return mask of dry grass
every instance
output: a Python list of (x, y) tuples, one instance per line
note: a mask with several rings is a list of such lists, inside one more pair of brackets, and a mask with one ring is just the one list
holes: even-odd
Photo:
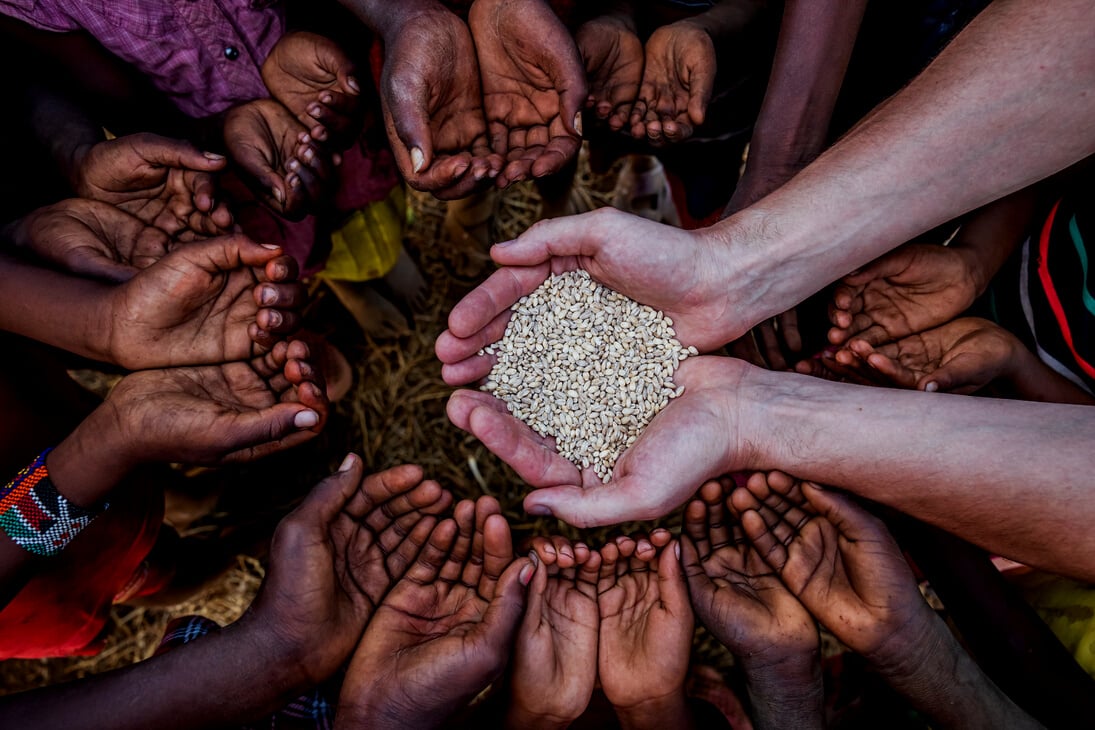
[[(490, 494), (498, 499), (520, 542), (533, 534), (559, 532), (577, 539), (576, 530), (555, 520), (531, 519), (520, 508), (527, 486), (474, 439), (449, 424), (443, 408), (452, 389), (442, 383), (433, 345), (452, 306), (493, 268), (483, 253), (454, 250), (442, 236), (443, 205), (427, 196), (412, 195), (406, 244), (418, 261), (432, 289), (428, 307), (416, 317), (412, 335), (392, 341), (364, 341), (350, 318), (320, 289), (309, 313), (311, 326), (329, 336), (354, 362), (355, 382), (349, 396), (339, 403), (324, 436), (296, 452), (244, 468), (200, 473), (190, 478), (202, 491), (225, 487), (213, 513), (187, 527), (183, 535), (215, 539), (252, 532), (269, 535), (274, 525), (320, 477), (334, 469), (348, 449), (358, 451), (372, 471), (407, 462), (418, 463), (459, 498)], [(259, 539), (250, 551), (257, 557), (240, 556), (235, 567), (205, 593), (168, 610), (116, 607), (108, 624), (106, 646), (98, 656), (45, 660), (20, 660), (0, 663), (3, 692), (14, 692), (120, 667), (147, 658), (156, 647), (170, 618), (197, 612), (223, 625), (234, 621), (249, 605), (261, 581), (264, 546)], [(539, 217), (539, 202), (534, 186), (524, 183), (505, 192), (492, 225), (495, 241), (514, 237)], [(582, 162), (574, 201), (586, 209), (609, 203), (613, 176), (594, 177)], [(721, 646), (700, 630), (696, 640), (696, 655), (704, 662), (728, 671), (733, 661)], [(580, 536), (598, 546), (611, 531), (596, 529)], [(622, 525), (612, 531), (648, 530), (651, 525)], [(676, 528), (680, 516), (670, 516), (663, 524)]]

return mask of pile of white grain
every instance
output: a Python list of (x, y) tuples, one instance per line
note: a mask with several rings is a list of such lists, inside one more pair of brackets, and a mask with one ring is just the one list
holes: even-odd
[(634, 442), (651, 419), (685, 388), (673, 384), (673, 375), (680, 362), (697, 353), (694, 347), (686, 348), (676, 339), (671, 320), (649, 306), (643, 305), (592, 280), (584, 270), (550, 276), (539, 288), (516, 303), (503, 338), (481, 352), (498, 358), (482, 388), (505, 401), (511, 413), (542, 436), (554, 437), (558, 452), (582, 469), (592, 467), (603, 482), (608, 482), (618, 456)]

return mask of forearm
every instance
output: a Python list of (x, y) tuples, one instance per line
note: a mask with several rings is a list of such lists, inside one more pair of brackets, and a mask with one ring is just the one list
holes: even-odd
[(977, 210), (963, 225), (951, 246), (966, 257), (976, 284), (976, 292), (978, 296), (984, 293), (989, 283), (1015, 249), (1029, 232), (1037, 197), (1036, 188), (1026, 188)]
[(76, 190), (78, 182), (79, 161), (86, 150), (104, 139), (101, 125), (96, 124), (80, 107), (58, 94), (37, 85), (28, 92), (31, 128), (35, 130), (38, 137), (49, 150), (58, 169)]
[(819, 659), (816, 652), (805, 654), (798, 654), (776, 663), (761, 661), (744, 657), (740, 658), (746, 677), (747, 688), (753, 711), (752, 718), (755, 730), (765, 730), (792, 727), (806, 729), (824, 727), (824, 691)]
[(109, 362), (109, 322), (105, 303), (110, 286), (93, 280), (66, 275), (0, 255), (0, 291), (5, 292), (5, 301), (0, 310), (0, 329), (24, 336), (84, 357)]
[[(1095, 429), (1095, 408), (863, 387), (749, 368), (734, 395), (740, 459), (730, 465), (736, 469), (779, 469), (804, 479), (840, 487), (938, 526), (994, 552), (1034, 566), (1086, 580), (1095, 580), (1095, 534), (1086, 527), (1095, 520), (1095, 500), (1091, 499), (1090, 475), (1095, 468), (1095, 455), (1090, 446)], [(1006, 505), (1006, 509), (991, 509), (991, 505)]]
[(866, 0), (789, 0), (785, 3), (777, 47), (768, 85), (751, 141), (745, 178), (765, 180), (767, 188), (762, 195), (778, 187), (819, 154), (826, 142), (832, 114), (865, 10)]
[(710, 9), (694, 16), (686, 21), (702, 27), (711, 37), (717, 48), (719, 44), (731, 42), (746, 30), (767, 4), (764, 0), (721, 0)]
[(749, 295), (749, 318), (755, 323), (783, 311), (834, 280), (926, 230), (1037, 181), (1095, 152), (1095, 137), (1088, 132), (1095, 121), (1095, 94), (1090, 93), (1090, 80), (1095, 71), (1095, 50), (1089, 21), (1095, 0), (1056, 0), (1040, 3), (997, 0), (970, 24), (919, 77), (775, 193), (712, 229), (733, 249), (763, 246), (766, 254), (745, 282), (729, 281), (731, 288), (756, 287), (755, 281), (765, 281), (764, 291)]
[(237, 726), (271, 713), (307, 689), (290, 666), (271, 650), (256, 631), (248, 630), (237, 624), (125, 669), (66, 684), (8, 697), (0, 702), (0, 724), (44, 728), (101, 728), (113, 730), (156, 728), (184, 728)]
[(1021, 709), (986, 676), (937, 616), (927, 609), (920, 620), (928, 625), (921, 629), (902, 626), (901, 634), (916, 636), (916, 641), (901, 641), (900, 653), (894, 656), (867, 657), (872, 666), (891, 687), (932, 720), (934, 726), (946, 728), (983, 728), (987, 730), (1040, 727), (1039, 723)]
[(1016, 356), (1011, 364), (1007, 377), (1019, 397), (1025, 400), (1053, 403), (1061, 403), (1085, 405), (1095, 405), (1095, 397), (1050, 368), (1019, 342)]

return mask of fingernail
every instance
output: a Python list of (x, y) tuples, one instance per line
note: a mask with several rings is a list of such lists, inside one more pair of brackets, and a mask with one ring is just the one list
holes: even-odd
[(286, 266), (279, 264), (274, 267), (273, 273), (275, 280), (282, 280), (288, 277), (288, 270)]
[(938, 382), (932, 381), (927, 383), (925, 387), (925, 392), (937, 392), (939, 388)]
[(272, 193), (273, 197), (280, 203), (284, 203), (284, 195), (280, 188), (272, 187)]
[(527, 587), (531, 580), (535, 571), (535, 567), (533, 565), (529, 564), (522, 569), (519, 575), (519, 580), (522, 586)]
[(574, 121), (574, 127), (580, 137), (583, 135), (582, 120), (582, 116), (580, 111), (575, 114)]
[(480, 181), (487, 175), (487, 171), (480, 169), (476, 169), (473, 173), (473, 177), (476, 181)]
[(542, 505), (533, 505), (527, 509), (528, 514), (535, 516), (551, 516), (552, 514), (551, 510), (546, 506)]
[(271, 244), (267, 243), (268, 244), (259, 244), (263, 247), (270, 250), (279, 250), (280, 246), (275, 244)]
[(412, 164), (413, 172), (417, 174), (421, 171), (424, 166), (424, 153), (417, 147), (412, 148), (410, 153)]
[(311, 148), (307, 148), (303, 154), (304, 161), (310, 162), (314, 159), (315, 155), (314, 151)]
[(540, 564), (539, 558), (537, 552), (534, 550), (530, 550), (528, 557), (531, 560), (534, 567)]
[(286, 165), (287, 169), (294, 172), (298, 170), (300, 166), (300, 162), (295, 158), (290, 159)]
[(511, 245), (516, 242), (516, 239), (506, 240), (508, 241), (498, 242), (493, 245), (499, 247), (507, 247)]
[(337, 167), (341, 165), (342, 159), (341, 154), (335, 153), (332, 156), (332, 164)]
[(203, 152), (203, 156), (207, 159), (214, 161), (222, 161), (226, 158), (224, 156), (216, 153), (205, 151), (207, 152)]
[(293, 188), (299, 188), (301, 183), (300, 177), (296, 175), (292, 175), (288, 180), (289, 185)]
[(353, 466), (357, 458), (353, 452), (347, 454), (341, 463), (338, 469), (339, 472), (345, 472), (350, 470)]
[(276, 310), (270, 310), (268, 317), (268, 327), (272, 329), (278, 327), (282, 324), (283, 320), (281, 313)]
[(299, 428), (311, 428), (318, 424), (319, 420), (318, 414), (310, 410), (305, 410), (296, 414), (293, 421), (295, 426)]
[(356, 93), (360, 93), (361, 90), (358, 82), (354, 76), (347, 76), (347, 85)]
[(308, 108), (308, 113), (314, 118), (319, 119), (321, 112), (321, 108), (317, 105), (313, 105)]
[(320, 101), (324, 104), (329, 104), (333, 101), (333, 97), (330, 93), (326, 93), (320, 96)]
[(675, 557), (679, 560), (681, 556), (680, 542), (676, 542), (674, 545), (674, 549)]
[(271, 305), (277, 301), (277, 293), (272, 287), (263, 287), (261, 291), (261, 300), (263, 305)]

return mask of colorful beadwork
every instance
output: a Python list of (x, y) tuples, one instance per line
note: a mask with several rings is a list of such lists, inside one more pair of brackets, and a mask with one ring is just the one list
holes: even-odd
[(49, 557), (61, 551), (92, 521), (99, 511), (86, 509), (70, 503), (56, 489), (50, 480), (45, 462), (48, 448), (0, 490), (0, 528), (20, 547), (39, 556)]

